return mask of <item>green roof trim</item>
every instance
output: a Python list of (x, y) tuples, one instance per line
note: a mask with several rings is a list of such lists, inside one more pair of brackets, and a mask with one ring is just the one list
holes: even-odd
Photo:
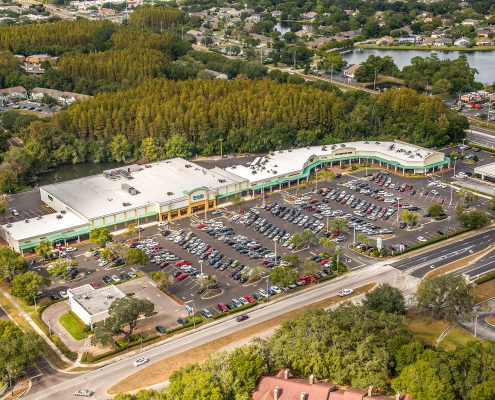
[(208, 190), (208, 188), (204, 186), (200, 187), (198, 187), (188, 191), (189, 190), (183, 190), (183, 194), (189, 195), (189, 194), (198, 190)]

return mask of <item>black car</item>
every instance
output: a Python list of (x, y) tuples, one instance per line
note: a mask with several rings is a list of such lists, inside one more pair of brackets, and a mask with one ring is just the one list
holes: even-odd
[(404, 229), (407, 225), (407, 223), (406, 222), (402, 222), (399, 224), (399, 228), (402, 229)]
[(183, 317), (179, 318), (178, 317), (177, 321), (179, 324), (184, 325), (188, 323), (187, 319), (185, 318), (181, 318)]
[(55, 301), (60, 299), (61, 298), (57, 295), (51, 295), (50, 298), (52, 301)]
[(166, 236), (165, 237), (170, 235), (171, 231), (167, 230), (161, 232), (162, 236)]
[(129, 276), (125, 273), (121, 273), (120, 276), (121, 279), (124, 280), (128, 280), (129, 278)]
[(211, 284), (207, 287), (210, 289), (215, 289), (219, 288), (219, 284), (220, 283), (216, 282)]
[(158, 333), (163, 334), (167, 333), (166, 332), (166, 329), (162, 326), (156, 326), (155, 329)]
[(258, 301), (263, 300), (263, 296), (260, 296), (262, 295), (258, 293), (254, 293), (252, 297), (256, 299)]
[(445, 231), (443, 230), (437, 230), (437, 233), (440, 235), (445, 235)]
[(105, 276), (102, 278), (104, 283), (107, 284), (111, 283), (113, 282), (111, 278), (107, 276)]
[(249, 318), (249, 316), (247, 315), (240, 315), (242, 316), (238, 316), (236, 319), (237, 322), (240, 322), (245, 320)]

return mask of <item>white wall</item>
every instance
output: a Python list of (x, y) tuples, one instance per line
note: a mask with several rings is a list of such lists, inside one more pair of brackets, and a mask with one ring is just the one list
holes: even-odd
[(67, 208), (65, 204), (54, 196), (50, 195), (44, 188), (40, 188), (40, 192), (41, 200), (48, 205), (58, 212), (63, 211), (65, 211)]
[(75, 300), (74, 302), (71, 298), (70, 305), (72, 310), (84, 323), (89, 325), (92, 323), (91, 319), (91, 315), (78, 303)]

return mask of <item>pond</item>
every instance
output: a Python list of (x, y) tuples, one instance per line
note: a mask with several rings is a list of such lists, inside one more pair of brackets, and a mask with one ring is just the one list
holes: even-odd
[(414, 50), (368, 49), (354, 49), (343, 53), (342, 56), (349, 64), (355, 64), (365, 62), (370, 55), (374, 55), (382, 57), (387, 56), (392, 56), (396, 65), (401, 69), (405, 66), (410, 65), (412, 58), (419, 56), (424, 58), (433, 53), (437, 53), (440, 60), (449, 59), (455, 59), (462, 55), (466, 55), (469, 64), (472, 68), (476, 68), (478, 72), (475, 76), (475, 80), (484, 83), (494, 83), (495, 77), (493, 66), (493, 62), (495, 55), (495, 51), (474, 51), (470, 52), (437, 50), (428, 51)]
[(97, 174), (109, 169), (117, 168), (124, 165), (123, 163), (112, 162), (104, 163), (95, 163), (85, 162), (87, 163), (65, 164), (60, 166), (49, 172), (41, 174), (36, 183), (39, 186), (51, 184)]

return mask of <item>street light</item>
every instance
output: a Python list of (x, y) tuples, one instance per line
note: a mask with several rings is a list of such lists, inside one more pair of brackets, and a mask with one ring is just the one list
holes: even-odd
[(477, 322), (479, 314), (478, 316), (478, 314), (476, 315), (475, 326), (474, 336), (476, 339), (477, 335)]
[(200, 260), (201, 276), (203, 274), (202, 270), (203, 260)]
[(220, 143), (221, 153), (221, 158), (223, 158), (223, 149), (222, 145), (223, 139), (219, 139)]
[(456, 175), (456, 165), (457, 157), (454, 157), (454, 175)]

